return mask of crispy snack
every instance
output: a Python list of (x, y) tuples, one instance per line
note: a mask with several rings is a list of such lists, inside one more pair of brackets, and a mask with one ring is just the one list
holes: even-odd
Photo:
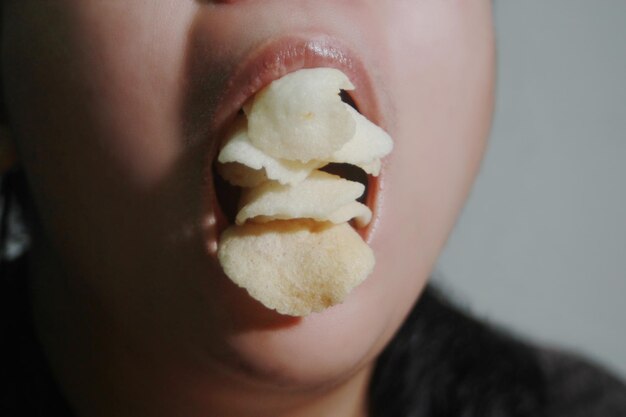
[(371, 222), (372, 213), (369, 207), (356, 201), (352, 201), (327, 216), (328, 221), (337, 224), (354, 220), (357, 227), (360, 228), (367, 226)]
[(255, 187), (267, 181), (268, 179), (264, 169), (254, 169), (237, 162), (230, 162), (232, 163), (220, 164), (217, 165), (217, 170), (221, 177), (233, 185), (241, 187)]
[(257, 147), (273, 157), (307, 162), (311, 160), (324, 160), (334, 152), (338, 150), (354, 136), (356, 123), (339, 96), (340, 90), (350, 90), (355, 89), (345, 74), (338, 70), (330, 68), (318, 68), (314, 69), (304, 69), (288, 74), (272, 83), (256, 94), (248, 111), (248, 131), (251, 142)]
[(371, 175), (378, 176), (380, 171), (380, 159), (391, 152), (393, 145), (391, 137), (382, 129), (370, 121), (347, 104), (343, 104), (356, 122), (355, 134), (351, 140), (346, 143), (343, 147), (336, 151), (326, 159), (327, 162), (344, 163), (355, 165), (363, 169), (367, 173)]
[(218, 258), (227, 276), (265, 306), (282, 314), (301, 316), (322, 310), (343, 301), (347, 294), (370, 274), (374, 266), (373, 252), (348, 222), (352, 220), (359, 229), (369, 224), (372, 214), (369, 207), (357, 201), (366, 188), (363, 184), (318, 170), (331, 162), (358, 166), (370, 175), (379, 176), (382, 158), (392, 150), (392, 141), (388, 134), (339, 99), (340, 90), (352, 90), (353, 86), (344, 74), (335, 69), (318, 68), (297, 71), (273, 82), (244, 105), (244, 115), (236, 121), (219, 154), (217, 168), (221, 176), (232, 184), (243, 188), (234, 225), (225, 230), (219, 239)]
[(304, 316), (342, 302), (349, 292), (370, 274), (374, 266), (374, 257), (371, 249), (349, 225), (344, 223), (338, 225), (304, 220), (291, 220), (257, 224), (252, 223), (228, 228), (221, 236), (218, 256), (225, 273), (238, 285), (246, 289), (252, 297), (279, 313), (294, 316)]
[(250, 141), (247, 131), (247, 123), (243, 117), (236, 121), (234, 126), (218, 157), (218, 169), (223, 178), (235, 186), (253, 187), (268, 179), (277, 181), (283, 184), (290, 184), (294, 185), (302, 181), (314, 170), (323, 166), (327, 162), (311, 161), (305, 163), (272, 157), (256, 147)]
[[(349, 205), (363, 194), (365, 188), (363, 184), (347, 180), (338, 176), (315, 170), (307, 179), (295, 186), (282, 185), (276, 182), (266, 182), (257, 187), (245, 190), (241, 198), (241, 207), (236, 217), (236, 222), (239, 226), (249, 220), (260, 222), (278, 219), (292, 219), (307, 218), (319, 221), (345, 222), (363, 212), (360, 208), (354, 209), (354, 205)], [(366, 217), (372, 217), (367, 207), (363, 206), (367, 211)], [(348, 212), (351, 207), (353, 212)], [(258, 220), (259, 215), (263, 217)]]

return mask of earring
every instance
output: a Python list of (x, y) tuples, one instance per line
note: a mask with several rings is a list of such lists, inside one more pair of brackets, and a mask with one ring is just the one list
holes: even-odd
[(27, 251), (30, 245), (30, 237), (25, 223), (23, 219), (23, 214), (16, 193), (19, 186), (20, 170), (16, 169), (18, 165), (17, 153), (9, 130), (4, 126), (0, 126), (0, 277), (4, 274), (5, 261), (11, 261), (18, 258)]

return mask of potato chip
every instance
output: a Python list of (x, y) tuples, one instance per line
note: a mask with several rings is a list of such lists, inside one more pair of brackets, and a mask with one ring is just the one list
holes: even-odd
[(295, 186), (282, 185), (276, 182), (266, 182), (255, 188), (244, 190), (241, 197), (241, 208), (236, 217), (236, 224), (243, 224), (246, 220), (261, 216), (277, 219), (309, 218), (321, 221), (330, 220), (329, 216), (344, 206), (358, 199), (363, 193), (365, 188), (363, 184), (347, 180), (338, 176), (315, 170), (307, 179)]
[(232, 163), (221, 164), (217, 164), (217, 171), (221, 177), (233, 185), (241, 187), (254, 187), (259, 185), (268, 180), (267, 176), (264, 170), (260, 169), (254, 169), (237, 162), (230, 162)]
[(337, 69), (327, 68), (302, 69), (289, 74), (273, 82), (256, 94), (248, 113), (248, 132), (251, 143), (272, 157), (307, 162), (315, 159), (324, 160), (334, 152), (338, 150), (354, 136), (356, 123), (339, 96), (340, 90), (350, 90), (354, 89), (347, 76)]
[[(218, 163), (223, 164), (235, 163), (244, 165), (252, 170), (265, 171), (258, 173), (252, 172), (241, 167), (227, 168), (223, 177), (234, 185), (247, 187), (257, 185), (261, 182), (261, 178), (278, 181), (282, 184), (297, 184), (303, 180), (314, 170), (324, 165), (326, 162), (312, 161), (305, 163), (275, 158), (255, 147), (249, 140), (245, 118), (241, 117), (236, 122), (218, 156)], [(241, 177), (247, 173), (254, 177), (254, 185), (249, 185), (251, 181)]]
[(327, 216), (326, 220), (336, 224), (347, 222), (354, 219), (357, 227), (360, 228), (367, 226), (371, 222), (372, 213), (370, 209), (365, 205), (356, 201), (352, 201)]
[(357, 165), (362, 169), (366, 172), (366, 173), (375, 177), (379, 176), (380, 174), (381, 166), (382, 164), (380, 159), (376, 159), (373, 161), (368, 163), (364, 163)]
[[(372, 214), (370, 210), (367, 206), (355, 201), (353, 201), (341, 207), (335, 211), (321, 218), (308, 218), (309, 220), (320, 221), (327, 221), (336, 224), (348, 222), (354, 219), (356, 226), (360, 228), (368, 225), (371, 220)], [(265, 223), (277, 220), (287, 220), (292, 218), (281, 215), (271, 216), (259, 215), (250, 220), (255, 223)], [(298, 220), (307, 219), (303, 217)]]
[(329, 163), (355, 165), (374, 177), (380, 174), (381, 159), (392, 150), (392, 142), (389, 135), (340, 99), (340, 90), (350, 90), (354, 88), (346, 76), (338, 70), (327, 68), (299, 70), (273, 82), (245, 103), (243, 116), (237, 120), (219, 154), (217, 168), (221, 176), (232, 184), (243, 187), (234, 226), (227, 228), (221, 235), (218, 250), (218, 258), (227, 276), (265, 306), (282, 314), (301, 316), (322, 310), (343, 301), (347, 294), (370, 274), (374, 266), (374, 253), (347, 222), (354, 220), (355, 227), (364, 228), (371, 220), (372, 214), (369, 207), (357, 201), (366, 188), (363, 184), (317, 170)]
[(380, 159), (390, 153), (393, 147), (393, 143), (391, 138), (383, 129), (371, 122), (357, 111), (345, 103), (344, 105), (355, 120), (356, 124), (355, 134), (353, 138), (349, 141), (340, 149), (327, 158), (326, 161), (337, 163), (346, 163), (358, 166), (365, 170), (369, 174), (378, 176), (380, 168)]
[(359, 284), (372, 272), (374, 265), (374, 256), (371, 249), (347, 223), (337, 225), (303, 220), (291, 220), (257, 224), (251, 223), (226, 229), (221, 236), (218, 257), (226, 275), (239, 286), (245, 288), (251, 296), (267, 307), (285, 315), (304, 316), (342, 302), (350, 291)]

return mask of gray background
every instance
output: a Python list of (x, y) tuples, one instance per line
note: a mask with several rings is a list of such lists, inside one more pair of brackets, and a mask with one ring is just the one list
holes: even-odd
[(499, 73), (496, 118), (490, 146), (476, 186), (439, 263), (437, 280), (459, 301), (480, 317), (502, 324), (535, 341), (576, 350), (626, 376), (626, 0), (496, 0), (496, 20), (499, 54)]

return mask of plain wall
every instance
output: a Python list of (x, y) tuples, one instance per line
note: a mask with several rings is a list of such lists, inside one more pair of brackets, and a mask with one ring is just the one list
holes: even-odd
[(496, 114), (490, 147), (474, 190), (438, 266), (439, 280), (459, 301), (479, 316), (508, 327), (534, 341), (575, 349), (626, 376), (626, 0), (496, 0), (499, 73)]

